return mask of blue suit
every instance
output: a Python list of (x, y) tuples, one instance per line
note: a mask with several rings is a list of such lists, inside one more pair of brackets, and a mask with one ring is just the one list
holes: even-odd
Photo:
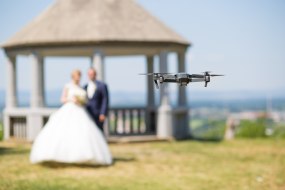
[[(106, 116), (107, 118), (108, 112), (108, 108), (109, 102), (107, 85), (104, 83), (100, 81), (95, 81), (96, 87), (96, 89), (92, 98), (88, 99), (86, 106), (86, 108), (89, 113), (99, 128), (103, 131), (103, 126), (104, 122), (100, 122), (99, 120), (99, 116), (102, 114)], [(87, 91), (88, 84), (84, 86), (84, 89)]]

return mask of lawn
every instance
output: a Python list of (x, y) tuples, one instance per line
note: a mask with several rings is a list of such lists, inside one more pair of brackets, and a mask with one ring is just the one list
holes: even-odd
[(269, 190), (285, 189), (285, 140), (264, 139), (246, 140), (241, 139), (228, 142), (202, 142), (194, 141), (138, 143), (128, 144), (112, 144), (110, 145), (115, 161), (114, 165), (107, 167), (95, 166), (97, 167), (56, 164), (36, 165), (31, 165), (28, 160), (30, 148), (29, 144), (22, 143), (0, 142), (0, 189), (30, 189), (34, 190), (47, 189), (80, 189), (84, 190), (88, 189), (141, 190), (151, 189), (176, 190), (182, 189), (189, 190), (206, 190), (210, 189), (229, 190), (249, 190), (253, 189), (264, 190), (271, 189)]

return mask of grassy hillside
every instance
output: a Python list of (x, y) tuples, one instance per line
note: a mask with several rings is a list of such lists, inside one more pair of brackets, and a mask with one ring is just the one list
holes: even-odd
[(68, 165), (51, 163), (43, 165), (30, 165), (29, 160), (30, 144), (16, 144), (4, 142), (0, 142), (0, 189), (7, 189), (11, 190), (22, 189), (33, 189), (37, 190), (42, 189), (83, 189), (99, 189), (132, 190), (161, 189), (172, 190), (174, 189), (189, 190), (193, 189), (198, 190), (210, 189), (229, 190), (254, 189), (265, 190), (269, 189), (274, 190), (285, 189), (285, 140), (262, 140), (258, 139), (252, 140), (245, 140), (241, 139), (228, 142), (201, 142), (193, 141), (126, 144), (114, 144), (110, 145), (115, 161), (114, 165), (107, 167), (96, 166), (96, 167)]

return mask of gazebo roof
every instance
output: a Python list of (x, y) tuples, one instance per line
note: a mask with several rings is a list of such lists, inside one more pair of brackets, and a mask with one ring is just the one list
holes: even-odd
[(122, 42), (127, 43), (172, 43), (185, 46), (189, 45), (188, 41), (166, 26), (147, 11), (140, 6), (133, 0), (57, 0), (54, 5), (51, 6), (45, 11), (5, 43), (3, 45), (4, 48), (15, 48), (52, 45), (57, 46), (71, 44), (91, 44), (114, 43), (118, 43)]

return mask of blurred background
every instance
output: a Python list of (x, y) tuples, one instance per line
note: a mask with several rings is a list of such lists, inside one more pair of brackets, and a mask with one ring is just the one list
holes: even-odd
[[(185, 0), (173, 1), (158, 0), (154, 1), (146, 0), (137, 0), (138, 3), (167, 25), (192, 43), (187, 53), (186, 72), (191, 73), (200, 73), (207, 70), (219, 74), (225, 74), (226, 77), (214, 78), (207, 88), (204, 88), (202, 83), (190, 84), (187, 89), (190, 123), (193, 137), (205, 139), (215, 139), (232, 138), (231, 130), (236, 131), (236, 136), (247, 137), (285, 137), (285, 82), (284, 78), (285, 64), (285, 24), (284, 1), (253, 0), (229, 1), (224, 0), (212, 1)], [(136, 106), (146, 106), (146, 79), (137, 74), (146, 72), (144, 57), (137, 56), (132, 58), (106, 57), (106, 80), (108, 84), (111, 96), (111, 107), (121, 106), (127, 103)], [(0, 43), (2, 44), (54, 2), (53, 0), (44, 0), (40, 1), (30, 0), (21, 1), (17, 0), (0, 1)], [(63, 85), (70, 81), (70, 72), (77, 67), (85, 73), (90, 65), (90, 60), (86, 58), (47, 58), (45, 67), (46, 87), (46, 104), (51, 107), (60, 107), (60, 96)], [(31, 69), (27, 57), (20, 57), (17, 64), (18, 96), (20, 106), (25, 107), (29, 105), (31, 82)], [(2, 48), (0, 54), (0, 123), (2, 123), (2, 111), (5, 106), (5, 58)], [(176, 65), (172, 64), (176, 59), (175, 55), (169, 55), (169, 64), (170, 72), (177, 72)], [(174, 92), (178, 85), (172, 84), (169, 89)], [(172, 103), (176, 98), (176, 92), (171, 95)], [(87, 81), (86, 75), (83, 75), (82, 84)], [(156, 72), (158, 70), (158, 61), (155, 61)]]
[[(285, 1), (281, 0), (163, 0), (134, 0), (170, 28), (192, 43), (186, 54), (186, 71), (191, 74), (199, 74), (204, 71), (211, 71), (216, 74), (222, 74), (226, 76), (213, 78), (206, 89), (203, 82), (187, 85), (187, 109), (183, 109), (183, 117), (177, 115), (178, 124), (174, 126), (185, 134), (183, 118), (189, 117), (189, 127), (192, 139), (181, 141), (145, 137), (142, 143), (131, 143), (123, 139), (124, 129), (115, 142), (108, 143), (115, 162), (109, 167), (53, 163), (31, 164), (29, 158), (32, 144), (26, 140), (27, 131), (41, 125), (28, 126), (29, 119), (16, 114), (15, 118), (10, 120), (14, 124), (9, 126), (15, 133), (10, 140), (3, 140), (3, 111), (5, 104), (7, 64), (3, 49), (0, 50), (0, 189), (58, 189), (62, 190), (79, 189), (114, 189), (118, 190), (175, 189), (185, 190), (194, 189), (219, 189), (224, 190), (257, 189), (284, 190), (285, 186), (285, 84), (284, 76), (285, 66)], [(147, 72), (145, 56), (133, 56), (131, 57), (106, 57), (104, 61), (105, 69), (105, 79), (109, 87), (111, 102), (111, 109), (119, 111), (123, 108), (128, 111), (130, 117), (109, 117), (109, 122), (114, 124), (114, 131), (118, 130), (117, 124), (130, 126), (130, 119), (136, 124), (132, 127), (138, 132), (142, 122), (147, 120), (144, 113), (147, 102), (147, 85), (146, 77), (137, 74)], [(91, 63), (90, 58), (82, 57), (47, 57), (44, 64), (45, 102), (49, 109), (60, 107), (60, 97), (63, 86), (70, 81), (71, 70), (79, 69), (83, 72), (82, 85), (87, 82), (86, 73)], [(53, 4), (57, 0), (0, 0), (0, 45), (5, 42)], [(27, 56), (17, 56), (17, 97), (19, 105), (28, 109), (15, 109), (19, 113), (29, 110), (30, 116), (36, 115), (34, 110), (29, 108), (32, 86), (32, 69), (31, 59)], [(170, 84), (171, 103), (173, 108), (178, 110), (177, 101), (177, 84)], [(171, 53), (168, 57), (169, 72), (177, 72), (177, 54)], [(156, 55), (154, 62), (154, 72), (159, 71), (159, 61)], [(92, 2), (92, 0), (72, 0), (76, 5), (85, 2)], [(31, 121), (47, 122), (46, 118), (31, 120)], [(100, 0), (96, 1), (114, 3), (116, 0)], [(155, 98), (159, 99), (159, 90), (155, 90)], [(136, 112), (130, 118), (131, 108)], [(160, 125), (164, 129), (168, 129), (164, 126), (175, 122)], [(124, 136), (129, 138), (132, 131)], [(143, 132), (148, 132), (144, 124)], [(168, 120), (167, 115), (162, 121)], [(124, 143), (118, 143), (122, 138)]]

